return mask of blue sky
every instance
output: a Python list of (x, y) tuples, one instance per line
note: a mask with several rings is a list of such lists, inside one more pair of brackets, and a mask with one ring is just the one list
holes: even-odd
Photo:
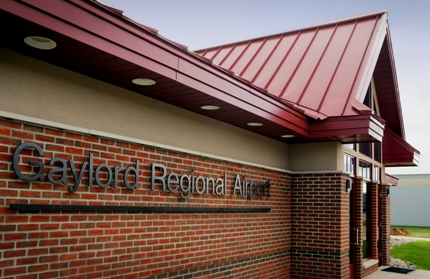
[(401, 168), (389, 169), (389, 173), (430, 173), (430, 101), (430, 77), (429, 73), (430, 59), (430, 0), (259, 0), (219, 0), (215, 1), (189, 0), (100, 0), (104, 3), (124, 11), (124, 15), (140, 23), (157, 29), (160, 35), (187, 46), (192, 50), (238, 41), (305, 27), (317, 24), (381, 10), (387, 10), (396, 66), (407, 141), (421, 152), (421, 165), (417, 168)]

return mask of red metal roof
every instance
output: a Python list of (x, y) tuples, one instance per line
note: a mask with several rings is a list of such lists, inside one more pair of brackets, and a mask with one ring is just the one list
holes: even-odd
[[(343, 142), (369, 141), (369, 137), (362, 136), (367, 133), (373, 140), (383, 141), (385, 126), (389, 131), (384, 134), (387, 138), (384, 142), (384, 159), (392, 165), (415, 164), (418, 152), (405, 141), (405, 137), (398, 85), (386, 10), (360, 16), (345, 19), (302, 29), (195, 51), (199, 54), (243, 79), (247, 80), (255, 86), (266, 90), (269, 95), (300, 110), (316, 121), (311, 121), (309, 137), (319, 137), (332, 136)], [(363, 103), (368, 87), (373, 77), (380, 111), (378, 115)], [(393, 132), (397, 135), (396, 141), (391, 140)], [(405, 154), (401, 158), (395, 154), (400, 153)]]
[(212, 60), (216, 64), (233, 72), (237, 75), (268, 91), (268, 93), (296, 106), (312, 118), (319, 119), (324, 119), (328, 117), (356, 115), (361, 114), (362, 103), (372, 75), (387, 29), (387, 13), (383, 11), (355, 18), (330, 23), (304, 29), (207, 49), (196, 51), (201, 55)]
[[(78, 0), (46, 2), (34, 0), (2, 0), (0, 4), (0, 24), (4, 40), (0, 41), (1, 46), (136, 92), (231, 124), (288, 143), (338, 140), (342, 142), (382, 141), (385, 124), (404, 141), (403, 123), (386, 12), (384, 11), (307, 28), (193, 52), (189, 51), (187, 47), (171, 41), (159, 35), (157, 30), (138, 23), (124, 16), (122, 11), (93, 0), (89, 1)], [(49, 52), (38, 52), (22, 45), (22, 37), (36, 34), (56, 40), (58, 47)], [(373, 74), (381, 115), (376, 115), (362, 103)], [(132, 78), (143, 76), (157, 80), (156, 85), (150, 88), (137, 87), (130, 82)], [(214, 112), (202, 111), (199, 107), (206, 104), (219, 105), (222, 109)], [(246, 122), (264, 122), (262, 128), (249, 127)], [(280, 138), (285, 134), (293, 134), (295, 138)]]

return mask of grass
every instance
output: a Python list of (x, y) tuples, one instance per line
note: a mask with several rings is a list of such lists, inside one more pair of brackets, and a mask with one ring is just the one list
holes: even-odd
[(391, 251), (391, 257), (397, 258), (411, 262), (417, 265), (417, 269), (430, 270), (430, 241), (417, 241), (394, 247)]
[[(397, 258), (411, 262), (417, 265), (417, 269), (430, 270), (430, 241), (418, 241), (394, 247), (391, 251), (391, 257)], [(404, 228), (412, 234), (408, 237), (430, 238), (430, 227), (420, 227), (398, 226), (391, 226), (391, 228)]]
[(430, 227), (418, 227), (400, 226), (391, 226), (391, 229), (396, 228), (404, 228), (408, 231), (412, 233), (409, 237), (415, 237), (426, 238), (430, 238)]

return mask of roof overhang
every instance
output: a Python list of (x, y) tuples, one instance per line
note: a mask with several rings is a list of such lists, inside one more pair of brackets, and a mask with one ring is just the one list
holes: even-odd
[(321, 121), (315, 121), (311, 123), (310, 137), (332, 137), (343, 143), (365, 142), (369, 142), (377, 141), (381, 142), (384, 135), (384, 124), (381, 119), (371, 114), (366, 115), (347, 116), (339, 117), (331, 117)]
[(398, 184), (399, 178), (396, 177), (392, 175), (385, 173), (385, 183), (386, 183), (391, 186), (397, 186)]
[(401, 137), (391, 130), (387, 126), (384, 132), (383, 151), (383, 161), (386, 166), (394, 167), (397, 166), (418, 166), (420, 153), (414, 148), (409, 144)]
[[(0, 28), (2, 35), (0, 46), (23, 54), (144, 95), (233, 125), (284, 142), (298, 141), (309, 136), (309, 118), (300, 111), (269, 96), (265, 90), (260, 88), (190, 51), (184, 46), (173, 42), (159, 35), (156, 30), (138, 24), (123, 16), (120, 11), (107, 7), (96, 1), (73, 0), (69, 1), (3, 0), (0, 3)], [(27, 36), (36, 36), (47, 37), (57, 42), (57, 47), (49, 51), (36, 50), (24, 44), (23, 39)], [(131, 79), (145, 77), (156, 81), (156, 85), (149, 87), (140, 87), (131, 83)], [(201, 105), (216, 105), (222, 109), (215, 111), (206, 111), (201, 109)], [(260, 127), (248, 126), (247, 122), (259, 122), (264, 125)], [(291, 138), (282, 138), (281, 135), (295, 135)]]

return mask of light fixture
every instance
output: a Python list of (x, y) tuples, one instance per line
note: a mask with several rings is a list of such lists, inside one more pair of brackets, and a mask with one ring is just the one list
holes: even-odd
[(146, 78), (135, 78), (137, 79), (133, 79), (132, 82), (137, 85), (144, 86), (150, 86), (156, 84), (156, 82), (154, 80)]
[(250, 122), (246, 124), (249, 126), (258, 127), (260, 126), (263, 126), (263, 124), (258, 122)]
[(219, 106), (211, 105), (204, 105), (200, 107), (201, 109), (206, 110), (217, 110), (221, 108)]
[(292, 138), (296, 136), (290, 134), (286, 134), (281, 136), (283, 138)]
[(390, 188), (387, 188), (387, 197), (390, 197)]
[(351, 179), (347, 179), (346, 182), (346, 192), (349, 193), (351, 192), (352, 188), (352, 186)]
[(54, 41), (48, 38), (37, 36), (31, 36), (24, 38), (24, 42), (28, 45), (35, 48), (43, 50), (49, 50), (54, 49), (57, 45)]

